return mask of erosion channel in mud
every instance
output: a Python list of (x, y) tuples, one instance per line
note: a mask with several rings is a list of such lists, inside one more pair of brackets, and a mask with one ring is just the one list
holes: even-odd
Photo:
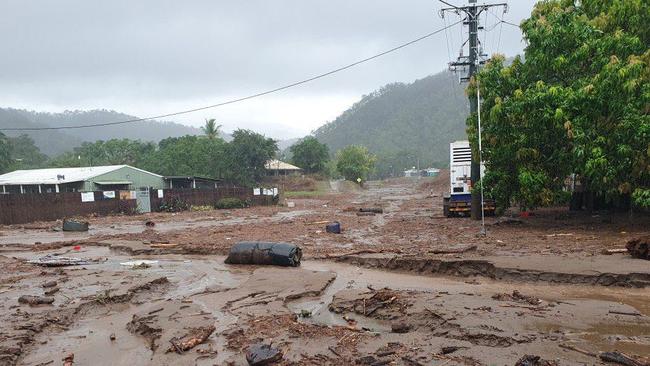
[[(54, 269), (29, 266), (10, 282), (2, 284), (2, 363), (30, 365), (59, 364), (61, 359), (72, 353), (76, 364), (115, 365), (152, 364), (246, 364), (245, 353), (250, 346), (261, 342), (278, 348), (283, 355), (283, 363), (315, 364), (341, 364), (394, 362), (398, 364), (512, 364), (524, 354), (533, 354), (565, 364), (597, 363), (595, 358), (559, 347), (567, 344), (594, 352), (616, 350), (650, 357), (650, 295), (647, 290), (616, 287), (505, 283), (482, 278), (458, 279), (395, 273), (326, 261), (305, 261), (300, 268), (287, 268), (225, 265), (221, 256), (176, 255), (136, 256), (116, 252), (105, 246), (89, 246), (65, 255), (101, 259), (98, 263)], [(32, 306), (18, 303), (18, 297), (25, 295), (42, 296), (52, 285), (56, 281), (53, 304)], [(174, 346), (178, 340), (189, 339), (207, 329), (211, 331), (205, 341), (186, 350), (178, 350)], [(20, 259), (33, 257), (31, 252), (4, 253), (2, 266), (24, 266)], [(157, 261), (146, 265), (123, 265), (138, 258)], [(38, 254), (60, 253), (59, 249)]]

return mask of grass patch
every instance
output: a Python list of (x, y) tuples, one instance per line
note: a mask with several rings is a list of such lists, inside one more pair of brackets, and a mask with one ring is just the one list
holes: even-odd
[(314, 190), (304, 190), (288, 191), (288, 190), (284, 192), (284, 198), (311, 198), (324, 195), (330, 192), (329, 182), (325, 181), (317, 181)]

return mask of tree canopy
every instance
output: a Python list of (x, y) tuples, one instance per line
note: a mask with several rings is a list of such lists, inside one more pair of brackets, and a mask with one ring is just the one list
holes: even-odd
[(244, 184), (251, 184), (260, 180), (265, 174), (265, 166), (266, 162), (274, 157), (278, 150), (277, 141), (249, 130), (239, 129), (232, 133), (233, 139), (227, 145), (225, 157), (226, 159), (226, 178)]
[(11, 161), (10, 158), (10, 144), (8, 138), (4, 134), (0, 132), (0, 174), (7, 172), (10, 168)]
[(291, 146), (290, 150), (292, 154), (292, 162), (303, 170), (308, 173), (319, 173), (324, 171), (329, 158), (329, 150), (326, 144), (320, 143), (314, 136), (308, 136), (301, 141)]
[(357, 145), (350, 145), (337, 152), (337, 160), (336, 167), (338, 172), (347, 180), (356, 182), (359, 178), (364, 182), (373, 169), (376, 161), (376, 157), (370, 153), (366, 147)]
[(211, 139), (215, 139), (219, 137), (220, 137), (220, 130), (222, 126), (216, 124), (216, 120), (214, 119), (205, 119), (205, 124), (201, 129), (207, 138)]
[[(637, 205), (650, 207), (650, 27), (650, 3), (639, 0), (584, 0), (579, 3), (569, 0), (539, 1), (530, 16), (521, 26), (527, 45), (524, 58), (517, 57), (508, 67), (503, 57), (495, 57), (469, 86), (468, 93), (475, 94), (478, 84), (482, 98), (482, 113), (483, 153), (488, 172), (483, 180), (484, 186), (503, 208), (515, 202), (527, 208), (553, 204), (567, 199), (563, 189), (567, 177), (574, 174), (586, 191), (609, 203), (631, 196)], [(475, 150), (477, 145), (477, 119), (475, 114), (468, 119), (468, 134)]]

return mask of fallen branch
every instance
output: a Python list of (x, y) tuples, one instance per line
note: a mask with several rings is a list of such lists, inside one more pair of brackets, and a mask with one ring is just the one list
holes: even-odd
[(594, 357), (598, 357), (598, 355), (592, 352), (587, 351), (576, 347), (571, 345), (563, 344), (561, 344), (557, 345), (561, 348), (574, 351), (588, 356)]
[(206, 341), (207, 339), (217, 328), (213, 325), (209, 325), (211, 326), (197, 328), (180, 339), (178, 339), (175, 337), (170, 340), (171, 345), (167, 352), (175, 352), (180, 354), (195, 347), (196, 346)]
[(628, 312), (620, 311), (610, 310), (609, 313), (612, 314), (624, 315), (635, 316), (642, 316), (642, 314), (634, 312)]
[(625, 354), (618, 352), (604, 352), (599, 355), (601, 360), (607, 362), (611, 362), (619, 364), (626, 366), (646, 366), (650, 365), (650, 363), (646, 361), (639, 360)]
[(335, 355), (340, 358), (342, 358), (341, 354), (340, 354), (331, 346), (329, 346), (328, 349), (330, 351)]

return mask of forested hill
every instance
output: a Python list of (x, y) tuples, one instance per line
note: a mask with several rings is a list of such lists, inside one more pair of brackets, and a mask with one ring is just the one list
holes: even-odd
[[(130, 124), (81, 129), (76, 129), (57, 131), (4, 131), (7, 136), (14, 137), (24, 133), (33, 138), (37, 147), (45, 154), (52, 156), (68, 151), (84, 142), (93, 142), (99, 140), (108, 140), (114, 138), (127, 138), (135, 140), (150, 141), (156, 142), (165, 138), (201, 134), (199, 129), (171, 122), (146, 121)], [(66, 126), (101, 123), (135, 119), (136, 117), (113, 111), (105, 110), (77, 111), (68, 111), (61, 113), (49, 113), (12, 109), (0, 109), (0, 128), (17, 127), (33, 127)]]
[(465, 85), (459, 85), (458, 78), (449, 72), (442, 72), (416, 81), (410, 84), (396, 83), (387, 85), (363, 98), (335, 120), (324, 125), (313, 132), (316, 138), (329, 146), (330, 152), (334, 153), (340, 149), (352, 144), (363, 145), (378, 156), (378, 173), (385, 175), (390, 170), (397, 172), (401, 169), (416, 165), (418, 156), (422, 168), (432, 164), (439, 166), (448, 164), (448, 150), (449, 142), (466, 138), (465, 129), (465, 120), (469, 112), (469, 104), (464, 92)]

